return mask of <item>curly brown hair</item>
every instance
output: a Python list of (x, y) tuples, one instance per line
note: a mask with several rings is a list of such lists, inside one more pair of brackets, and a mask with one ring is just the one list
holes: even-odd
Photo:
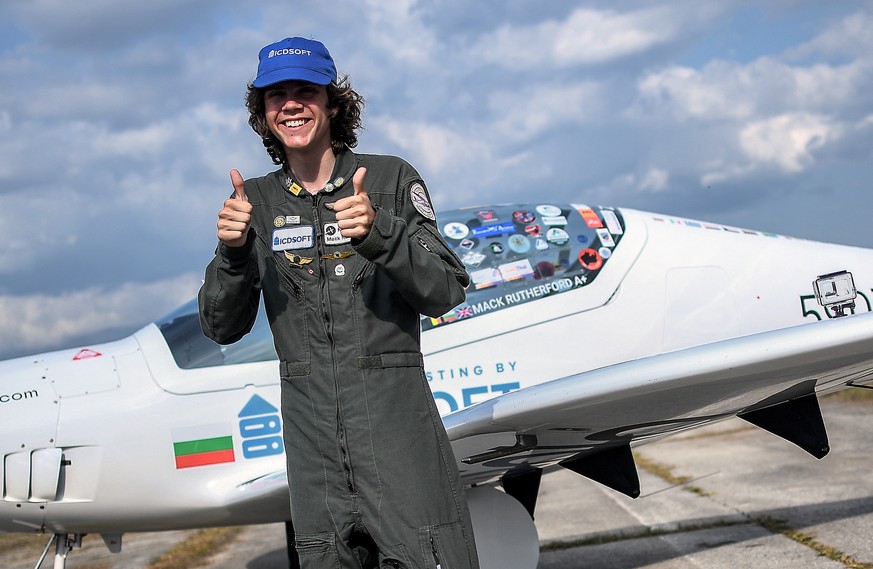
[[(351, 148), (357, 147), (357, 136), (362, 127), (361, 116), (365, 102), (362, 96), (352, 89), (347, 75), (340, 78), (338, 82), (327, 84), (328, 108), (336, 111), (330, 121), (331, 142), (334, 153), (338, 153), (347, 146)], [(256, 88), (249, 82), (244, 103), (249, 112), (248, 124), (259, 135), (268, 154), (276, 165), (285, 165), (286, 157), (282, 144), (272, 133), (266, 123), (264, 96), (265, 88)]]

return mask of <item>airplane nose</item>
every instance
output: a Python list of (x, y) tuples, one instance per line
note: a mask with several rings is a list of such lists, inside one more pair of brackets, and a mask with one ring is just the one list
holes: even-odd
[(0, 481), (0, 531), (26, 531), (42, 525), (45, 513), (37, 504), (52, 499), (57, 495), (61, 465), (61, 450), (54, 446), (59, 415), (59, 400), (52, 386), (45, 366), (39, 358), (29, 357), (0, 362), (0, 415), (2, 422), (0, 433), (0, 455), (2, 462)]

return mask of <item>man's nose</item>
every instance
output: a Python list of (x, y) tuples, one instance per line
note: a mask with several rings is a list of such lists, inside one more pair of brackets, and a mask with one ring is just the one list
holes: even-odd
[(292, 97), (285, 101), (283, 105), (283, 110), (296, 109), (301, 108), (302, 104)]

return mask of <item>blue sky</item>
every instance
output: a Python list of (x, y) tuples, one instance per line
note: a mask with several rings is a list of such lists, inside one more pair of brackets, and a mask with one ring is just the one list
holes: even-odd
[(422, 172), (438, 209), (517, 201), (569, 202), (634, 208), (817, 240), (872, 247), (873, 101), (873, 2), (776, 0), (765, 4), (727, 0), (666, 2), (485, 0), (324, 2), (320, 0), (243, 3), (226, 0), (123, 2), (116, 0), (35, 0), (0, 4), (0, 358), (96, 342), (128, 334), (194, 296), (215, 246), (215, 215), (231, 189), (227, 171), (237, 167), (248, 178), (274, 168), (246, 121), (242, 94), (255, 72), (259, 48), (293, 34), (322, 40), (368, 102), (358, 151), (402, 155)]

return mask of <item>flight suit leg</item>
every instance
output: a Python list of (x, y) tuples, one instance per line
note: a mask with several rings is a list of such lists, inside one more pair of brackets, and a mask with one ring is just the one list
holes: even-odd
[(307, 375), (282, 379), (281, 386), (283, 433), (291, 498), (291, 508), (296, 532), (295, 547), (299, 557), (301, 569), (363, 569), (355, 552), (348, 546), (356, 521), (352, 513), (353, 505), (337, 440), (336, 400), (324, 383)]
[(342, 385), (341, 399), (361, 402), (352, 409), (346, 404), (344, 414), (352, 456), (363, 522), (379, 548), (381, 566), (409, 569), (478, 569), (478, 560), (467, 503), (450, 444), (420, 364), (420, 355), (409, 357), (415, 365), (362, 370), (353, 376), (358, 380)]

